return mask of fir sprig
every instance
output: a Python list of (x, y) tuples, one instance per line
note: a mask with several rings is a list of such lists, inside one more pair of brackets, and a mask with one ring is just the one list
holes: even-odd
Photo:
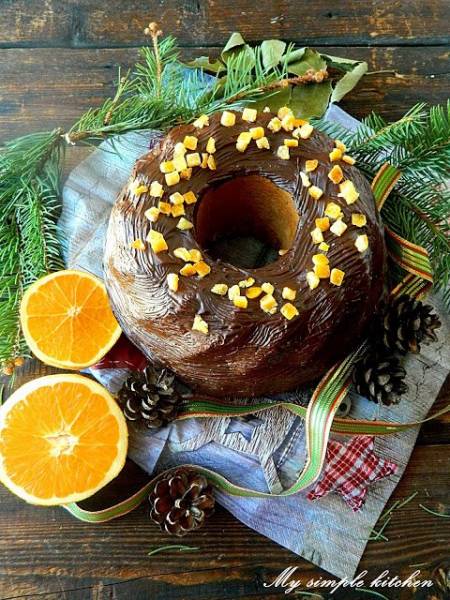
[(396, 233), (412, 242), (422, 246), (428, 250), (434, 273), (435, 288), (442, 292), (446, 306), (450, 308), (450, 192), (446, 183), (450, 169), (450, 102), (445, 106), (428, 107), (424, 104), (418, 104), (396, 122), (388, 123), (376, 114), (372, 114), (364, 120), (354, 133), (341, 125), (321, 120), (315, 124), (331, 136), (341, 139), (347, 146), (349, 153), (357, 159), (357, 165), (370, 177), (374, 176), (384, 162), (388, 162), (401, 170), (402, 176), (381, 210), (383, 219)]
[(55, 228), (55, 222), (59, 207), (59, 176), (62, 142), (60, 129), (49, 133), (40, 133), (19, 138), (7, 144), (0, 156), (0, 329), (2, 333), (0, 337), (0, 360), (6, 373), (12, 372), (15, 364), (19, 364), (28, 351), (19, 326), (18, 317), (20, 302), (24, 291), (31, 282), (48, 272), (62, 266)]

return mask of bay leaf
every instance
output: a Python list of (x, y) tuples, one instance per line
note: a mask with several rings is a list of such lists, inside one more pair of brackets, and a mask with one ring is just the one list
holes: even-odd
[(318, 71), (326, 68), (327, 64), (326, 62), (318, 52), (309, 48), (305, 48), (301, 59), (288, 64), (287, 69), (290, 73), (300, 76), (304, 75), (308, 70)]
[(286, 48), (286, 43), (282, 41), (278, 40), (266, 40), (262, 42), (261, 47), (262, 60), (264, 68), (267, 69), (273, 68), (279, 64), (284, 52)]
[(288, 64), (298, 62), (302, 59), (305, 53), (306, 49), (306, 47), (296, 49), (288, 51), (286, 54), (283, 58), (286, 59)]
[(233, 50), (235, 50), (245, 45), (245, 41), (242, 36), (239, 32), (233, 32), (227, 42), (221, 53), (222, 58), (226, 59), (227, 55)]
[(322, 117), (328, 107), (332, 91), (331, 81), (327, 80), (321, 83), (317, 83), (293, 87), (289, 106), (297, 118), (303, 118), (308, 119), (312, 117)]
[(256, 108), (258, 111), (262, 111), (267, 105), (272, 112), (276, 113), (281, 106), (288, 106), (290, 102), (291, 98), (291, 87), (287, 87), (276, 91), (268, 93), (262, 96), (255, 101), (251, 104), (252, 108)]
[(332, 55), (322, 54), (322, 56), (329, 66), (342, 71), (351, 71), (356, 65), (360, 64), (361, 61), (356, 60), (347, 58), (334, 56)]
[(345, 73), (335, 84), (330, 101), (331, 103), (338, 102), (349, 92), (354, 88), (363, 75), (367, 72), (368, 66), (366, 62), (360, 62), (355, 65), (352, 70)]

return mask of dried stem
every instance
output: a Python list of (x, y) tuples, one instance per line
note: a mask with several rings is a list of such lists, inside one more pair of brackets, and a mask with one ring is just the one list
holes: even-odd
[[(310, 69), (304, 75), (278, 80), (261, 87), (259, 90), (261, 93), (273, 91), (278, 89), (282, 89), (291, 86), (305, 85), (313, 83), (320, 83), (329, 78), (329, 75), (326, 69), (322, 69), (317, 71)], [(246, 92), (244, 91), (230, 98), (229, 103), (234, 102), (246, 97)]]

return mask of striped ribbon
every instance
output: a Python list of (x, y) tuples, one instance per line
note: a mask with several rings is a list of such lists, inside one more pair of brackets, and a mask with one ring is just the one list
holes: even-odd
[(390, 193), (401, 176), (401, 172), (395, 167), (386, 162), (378, 171), (373, 180), (371, 186), (377, 205), (378, 210), (381, 211), (384, 204)]
[[(280, 406), (305, 419), (305, 425), (307, 445), (307, 460), (303, 470), (296, 482), (280, 494), (273, 494), (256, 491), (234, 484), (213, 471), (197, 465), (186, 465), (205, 475), (211, 483), (221, 490), (233, 495), (243, 497), (269, 498), (287, 496), (297, 493), (314, 483), (321, 474), (330, 432), (351, 435), (361, 434), (374, 435), (383, 435), (392, 434), (418, 425), (441, 415), (450, 410), (450, 406), (421, 421), (406, 424), (377, 421), (358, 420), (334, 418), (339, 405), (347, 393), (350, 384), (351, 374), (355, 361), (365, 352), (365, 343), (339, 364), (328, 371), (315, 389), (307, 408), (288, 402), (278, 403), (264, 402), (249, 406), (231, 404), (213, 400), (194, 400), (184, 407), (178, 419), (240, 416), (259, 412)], [(408, 272), (406, 277), (390, 294), (394, 296), (407, 293), (417, 298), (423, 297), (432, 285), (432, 271), (426, 250), (409, 242), (386, 227), (388, 251), (393, 260)], [(158, 480), (171, 470), (159, 474), (129, 498), (115, 505), (99, 511), (87, 511), (74, 502), (63, 507), (80, 520), (94, 523), (105, 522), (123, 515), (133, 510), (146, 498)], [(391, 165), (385, 164), (373, 179), (372, 188), (379, 210), (383, 207), (384, 203), (401, 175), (400, 171)]]

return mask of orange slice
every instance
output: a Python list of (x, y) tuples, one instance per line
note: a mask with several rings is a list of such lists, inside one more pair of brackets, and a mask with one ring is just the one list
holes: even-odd
[(107, 353), (119, 338), (121, 330), (112, 312), (105, 287), (100, 280), (88, 273), (71, 270), (64, 270), (47, 275), (35, 282), (24, 294), (20, 310), (21, 323), (25, 338), (32, 352), (44, 363), (60, 368), (78, 370), (95, 364)]
[(99, 383), (77, 374), (58, 374), (39, 378), (21, 386), (0, 408), (0, 481), (15, 494), (29, 503), (43, 505), (58, 505), (82, 500), (92, 495), (119, 474), (125, 462), (128, 438), (126, 421), (115, 400)]

